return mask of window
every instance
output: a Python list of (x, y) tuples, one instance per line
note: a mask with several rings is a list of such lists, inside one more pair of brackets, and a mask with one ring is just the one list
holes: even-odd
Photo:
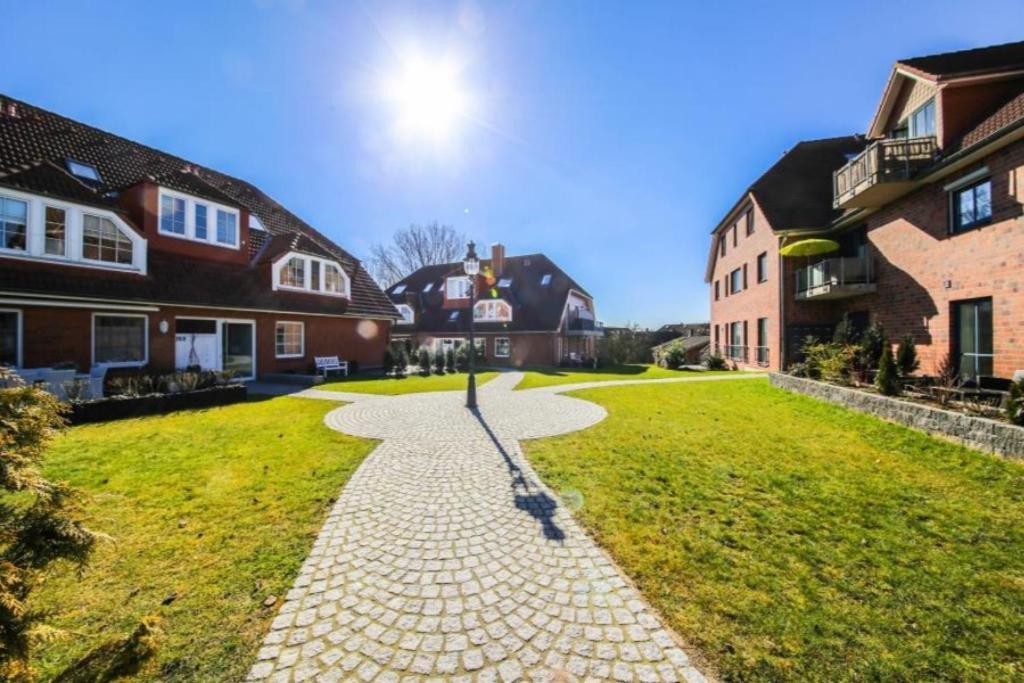
[(310, 260), (310, 289), (317, 291), (321, 290), (320, 283), (320, 261)]
[(720, 298), (720, 281), (717, 279), (714, 283), (714, 298), (717, 302)]
[(754, 230), (754, 217), (753, 208), (747, 210), (745, 215), (746, 233), (748, 236), (753, 234)]
[(551, 282), (552, 276), (550, 273), (543, 274), (540, 282), (541, 286), (549, 286)]
[(993, 375), (993, 310), (991, 298), (980, 299), (953, 303), (955, 353), (959, 359), (959, 368), (961, 379), (968, 380), (976, 380), (980, 377)]
[(402, 316), (401, 324), (414, 324), (415, 318), (414, 312), (411, 306), (404, 304), (399, 304), (395, 306)]
[(757, 257), (757, 282), (760, 283), (766, 282), (768, 278), (768, 256), (766, 251)]
[(20, 311), (0, 311), (0, 365), (6, 365), (16, 367), (20, 366), (21, 336)]
[(508, 358), (510, 355), (510, 338), (503, 338), (499, 337), (494, 339), (494, 356), (500, 358)]
[(512, 282), (512, 278), (501, 278), (496, 285), (500, 288), (507, 288), (511, 286)]
[(738, 246), (738, 227), (735, 223), (732, 228), (732, 242), (734, 248)]
[(456, 321), (458, 320), (460, 311), (456, 310), (453, 310), (449, 315), (448, 320), (451, 322)]
[(196, 203), (195, 208), (195, 235), (197, 239), (208, 240), (208, 208), (205, 204)]
[(304, 323), (300, 322), (277, 321), (275, 328), (275, 356), (279, 358), (300, 357), (304, 356)]
[(87, 214), (83, 215), (83, 258), (90, 260), (129, 265), (133, 263), (133, 243), (114, 223), (107, 218)]
[(423, 289), (423, 293), (429, 293), (433, 288), (434, 283), (433, 282), (429, 282)]
[(185, 216), (186, 204), (184, 199), (164, 194), (161, 198), (160, 232), (165, 233), (179, 235), (185, 235), (186, 231), (186, 220)]
[(952, 230), (954, 234), (972, 229), (988, 223), (991, 219), (992, 214), (991, 199), (991, 179), (986, 179), (961, 189), (954, 190), (952, 197)]
[(935, 104), (935, 100), (933, 98), (913, 112), (908, 119), (909, 136), (913, 138), (931, 136), (936, 135)]
[(745, 339), (744, 341), (743, 328), (744, 324), (741, 322), (732, 322), (730, 325), (730, 338), (729, 342), (730, 344), (727, 355), (732, 359), (743, 360)]
[(742, 291), (742, 270), (738, 268), (730, 272), (730, 284), (729, 288), (732, 295)]
[(725, 256), (726, 252), (725, 236), (723, 232), (723, 234), (719, 236), (719, 248), (720, 256)]
[(292, 257), (281, 270), (280, 275), (280, 284), (288, 287), (305, 288), (305, 260), (300, 257)]
[(512, 310), (510, 305), (502, 299), (492, 299), (476, 302), (474, 310), (474, 319), (480, 321), (508, 321), (512, 320)]
[(451, 277), (447, 279), (447, 298), (452, 299), (465, 299), (470, 297), (470, 281), (468, 277), (462, 276), (457, 277)]
[(748, 267), (746, 263), (742, 267), (742, 285), (743, 289), (748, 288)]
[(72, 159), (67, 159), (66, 164), (67, 168), (70, 173), (78, 178), (94, 182), (100, 182), (101, 178), (96, 168), (89, 164)]
[(27, 202), (8, 198), (0, 197), (0, 247), (15, 250), (26, 250), (28, 206)]
[(63, 209), (47, 206), (45, 209), (45, 228), (44, 253), (48, 255), (66, 256), (66, 213)]
[(401, 284), (394, 287), (391, 293), (397, 295), (404, 293), (406, 289), (406, 284)]
[(345, 289), (344, 282), (341, 271), (337, 266), (329, 263), (324, 263), (324, 285), (323, 290), (330, 293), (343, 294)]
[(148, 320), (146, 316), (106, 314), (96, 314), (93, 318), (93, 363), (115, 366), (131, 366), (144, 365), (147, 360), (148, 333), (147, 328)]
[(757, 339), (756, 360), (759, 365), (764, 366), (768, 365), (767, 330), (768, 318), (759, 318), (757, 321)]
[(222, 244), (234, 246), (237, 242), (237, 214), (218, 209), (217, 212), (217, 232), (216, 241)]

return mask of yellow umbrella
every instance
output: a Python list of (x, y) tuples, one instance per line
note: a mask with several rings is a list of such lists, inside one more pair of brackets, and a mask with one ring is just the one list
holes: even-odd
[(779, 253), (785, 257), (811, 256), (829, 253), (839, 249), (839, 245), (836, 241), (828, 239), (812, 238), (800, 240), (781, 248)]

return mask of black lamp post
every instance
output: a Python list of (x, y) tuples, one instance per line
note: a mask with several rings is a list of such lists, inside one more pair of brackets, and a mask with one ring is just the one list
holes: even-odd
[(475, 244), (471, 240), (468, 244), (468, 250), (463, 262), (465, 274), (469, 277), (470, 295), (469, 328), (468, 382), (466, 406), (471, 409), (477, 408), (475, 367), (475, 346), (474, 333), (476, 277), (479, 273), (480, 263), (475, 250)]

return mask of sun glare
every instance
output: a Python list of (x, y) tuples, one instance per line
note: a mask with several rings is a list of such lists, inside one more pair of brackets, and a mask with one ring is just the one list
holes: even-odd
[(404, 138), (416, 141), (444, 142), (453, 136), (468, 114), (470, 102), (460, 78), (459, 70), (455, 64), (445, 61), (430, 62), (417, 57), (406, 62), (397, 74), (386, 83), (385, 94), (387, 98), (396, 109), (398, 133)]

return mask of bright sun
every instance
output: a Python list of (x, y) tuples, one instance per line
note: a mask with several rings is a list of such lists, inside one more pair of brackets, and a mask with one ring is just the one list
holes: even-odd
[(469, 98), (459, 78), (459, 71), (456, 65), (446, 61), (430, 62), (418, 58), (407, 61), (397, 75), (387, 81), (385, 87), (385, 95), (396, 109), (398, 118), (396, 122), (399, 134), (403, 137), (416, 141), (428, 140), (436, 143), (446, 141), (454, 134), (469, 112)]

